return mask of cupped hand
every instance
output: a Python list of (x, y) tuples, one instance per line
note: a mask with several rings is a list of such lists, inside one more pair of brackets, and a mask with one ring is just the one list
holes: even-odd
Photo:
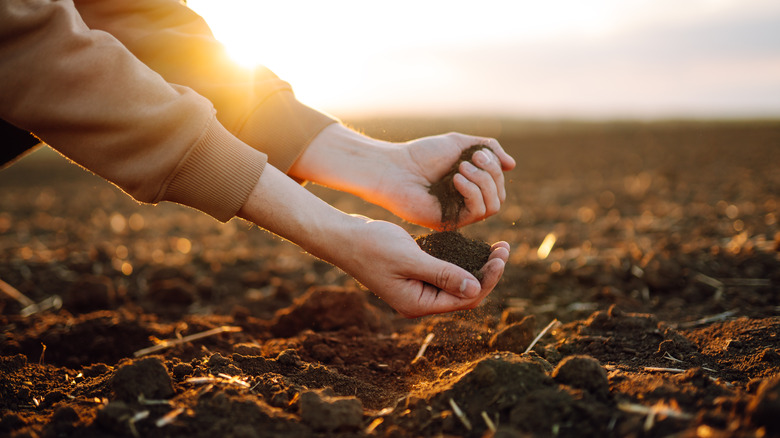
[(503, 273), (509, 254), (509, 243), (499, 242), (491, 246), (491, 253), (487, 262), (482, 269), (483, 277), (481, 282), (462, 268), (436, 258), (422, 251), (410, 235), (401, 228), (389, 222), (366, 220), (353, 232), (352, 249), (335, 261), (337, 265), (407, 318), (474, 308), (493, 290)]
[(504, 172), (514, 168), (515, 160), (507, 154), (495, 139), (451, 133), (414, 140), (399, 146), (376, 188), (378, 203), (404, 220), (438, 230), (446, 228), (442, 221), (441, 206), (438, 199), (429, 193), (429, 186), (443, 177), (458, 160), (463, 151), (474, 145), (484, 145), (488, 148), (474, 152), (470, 161), (462, 161), (453, 180), (454, 186), (464, 198), (465, 207), (461, 211), (456, 224), (447, 224), (455, 228), (479, 221), (498, 212), (506, 197)]

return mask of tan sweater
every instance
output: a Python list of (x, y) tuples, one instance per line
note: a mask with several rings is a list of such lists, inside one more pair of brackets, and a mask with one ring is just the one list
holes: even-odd
[(90, 0), (74, 1), (40, 0), (1, 0), (0, 5), (0, 118), (31, 132), (70, 159), (116, 184), (139, 201), (155, 203), (165, 200), (195, 207), (224, 222), (234, 216), (259, 178), (267, 161), (285, 172), (317, 134), (335, 120), (296, 101), (290, 86), (266, 69), (245, 70), (231, 62), (202, 19), (176, 0)]

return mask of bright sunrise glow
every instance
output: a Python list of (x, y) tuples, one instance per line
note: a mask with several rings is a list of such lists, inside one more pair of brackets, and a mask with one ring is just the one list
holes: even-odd
[[(658, 111), (680, 108), (743, 107), (770, 105), (768, 90), (780, 90), (775, 74), (780, 70), (780, 58), (763, 54), (736, 63), (710, 51), (718, 48), (706, 34), (686, 49), (685, 42), (663, 37), (672, 31), (722, 23), (725, 17), (770, 17), (780, 10), (772, 0), (592, 0), (584, 2), (575, 0), (526, 1), (488, 0), (482, 2), (397, 0), (392, 2), (364, 0), (321, 1), (189, 0), (187, 4), (206, 19), (218, 39), (224, 43), (232, 58), (245, 66), (263, 64), (292, 84), (298, 98), (309, 105), (335, 113), (457, 112), (469, 108), (482, 112), (526, 112), (536, 114), (575, 112)], [(683, 71), (667, 53), (683, 49), (692, 51)], [(633, 37), (649, 55), (633, 50)], [(761, 36), (761, 40), (774, 38), (780, 41), (780, 34)], [(707, 78), (695, 77), (703, 71)], [(659, 47), (650, 47), (656, 39)]]

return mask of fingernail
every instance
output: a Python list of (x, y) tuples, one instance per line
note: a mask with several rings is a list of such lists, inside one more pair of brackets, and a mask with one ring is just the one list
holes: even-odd
[(460, 287), (460, 291), (463, 296), (467, 298), (471, 298), (476, 297), (479, 293), (481, 286), (476, 281), (467, 278), (462, 281), (462, 283)]
[(464, 163), (465, 171), (469, 173), (474, 173), (477, 169), (478, 168), (471, 163), (466, 161), (464, 161)]
[(490, 158), (484, 151), (480, 150), (480, 151), (475, 152), (473, 156), (473, 160), (478, 164), (483, 165), (487, 164), (490, 160)]

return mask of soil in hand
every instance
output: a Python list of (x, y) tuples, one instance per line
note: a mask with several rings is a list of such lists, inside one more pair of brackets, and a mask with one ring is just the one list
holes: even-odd
[(478, 279), (482, 280), (482, 273), (480, 270), (488, 260), (490, 253), (490, 246), (484, 242), (468, 238), (456, 231), (445, 231), (443, 232), (436, 232), (426, 235), (417, 237), (416, 241), (423, 250), (435, 257), (454, 264), (470, 272)]
[(470, 147), (462, 152), (458, 160), (442, 178), (429, 186), (429, 193), (438, 199), (441, 209), (441, 221), (445, 229), (453, 229), (456, 227), (460, 213), (465, 204), (464, 197), (457, 190), (454, 185), (453, 179), (463, 161), (469, 161), (475, 152), (487, 148), (487, 146), (478, 144)]
[(490, 254), (490, 247), (487, 243), (470, 239), (455, 231), (460, 213), (465, 204), (464, 198), (457, 190), (454, 185), (453, 179), (463, 161), (469, 161), (476, 151), (487, 148), (485, 145), (473, 145), (462, 152), (459, 158), (442, 178), (429, 187), (429, 193), (437, 198), (441, 207), (441, 221), (445, 231), (417, 237), (416, 241), (424, 251), (438, 258), (454, 264), (467, 270), (480, 280), (482, 279), (481, 269), (487, 261)]

